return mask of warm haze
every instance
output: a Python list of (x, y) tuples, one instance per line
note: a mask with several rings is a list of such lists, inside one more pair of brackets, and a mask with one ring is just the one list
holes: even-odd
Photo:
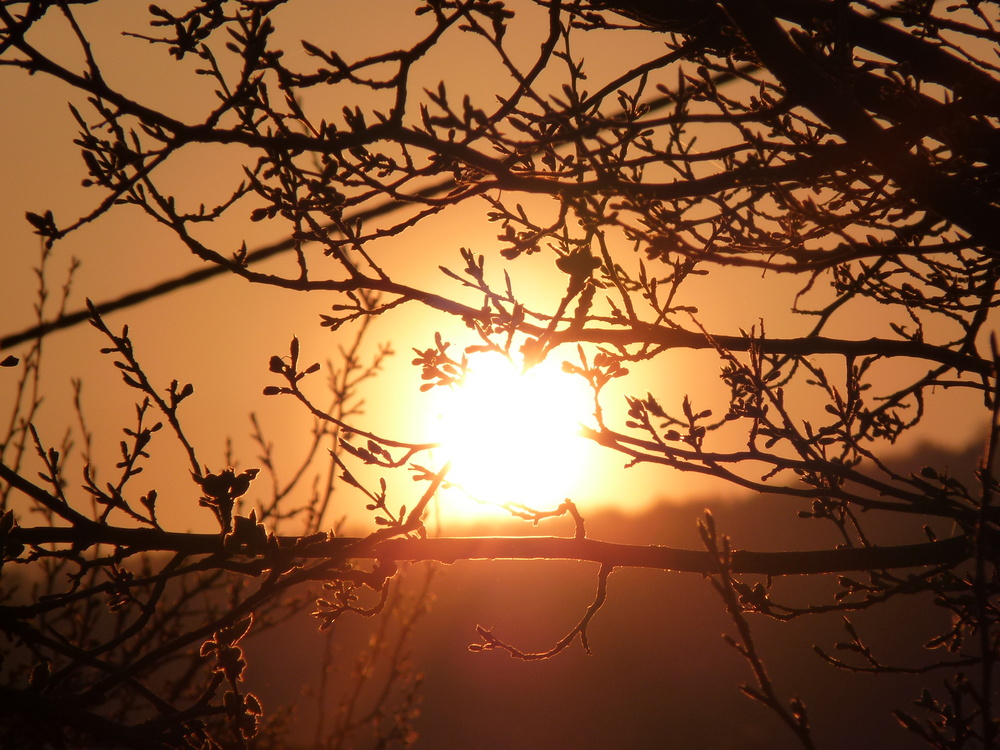
[(2, 414), (0, 627), (10, 637), (0, 677), (1, 726), (22, 746), (301, 747), (651, 747), (996, 746), (997, 552), (994, 457), (1000, 441), (994, 320), (1000, 236), (996, 6), (769, 0), (574, 1), (178, 2), (0, 3), (0, 224), (3, 228)]

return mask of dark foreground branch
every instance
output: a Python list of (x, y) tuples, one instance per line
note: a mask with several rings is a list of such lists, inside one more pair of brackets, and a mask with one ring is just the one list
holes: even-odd
[[(367, 538), (326, 538), (309, 542), (293, 537), (282, 537), (272, 551), (263, 556), (265, 564), (269, 555), (279, 555), (284, 563), (292, 558), (373, 559), (388, 561), (435, 561), (451, 564), (461, 560), (570, 560), (594, 562), (613, 567), (646, 568), (705, 574), (715, 573), (718, 564), (708, 552), (653, 545), (627, 545), (580, 538), (540, 537), (400, 538), (384, 540), (372, 546)], [(814, 574), (858, 570), (875, 570), (957, 564), (973, 555), (973, 543), (963, 535), (939, 541), (897, 546), (773, 552), (733, 551), (731, 572), (776, 575)], [(17, 527), (10, 535), (26, 545), (68, 544), (78, 550), (97, 544), (112, 545), (131, 552), (172, 551), (188, 555), (213, 554), (229, 558), (220, 535), (165, 532), (151, 529), (128, 529), (97, 525), (87, 528)]]

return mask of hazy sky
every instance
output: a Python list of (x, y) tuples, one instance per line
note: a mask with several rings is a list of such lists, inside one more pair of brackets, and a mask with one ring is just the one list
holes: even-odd
[[(446, 568), (429, 618), (412, 643), (419, 667), (427, 676), (421, 728), (429, 747), (523, 748), (702, 747), (743, 749), (788, 747), (773, 717), (738, 694), (737, 682), (750, 678), (741, 659), (723, 646), (719, 634), (732, 629), (721, 604), (700, 576), (617, 570), (611, 579), (609, 604), (593, 623), (593, 658), (576, 647), (551, 665), (516, 663), (500, 653), (472, 655), (467, 648), (479, 623), (527, 648), (547, 648), (574, 624), (594, 593), (594, 566), (466, 563)], [(112, 330), (128, 323), (139, 360), (162, 389), (173, 379), (196, 386), (181, 412), (201, 460), (214, 472), (225, 468), (230, 449), (241, 467), (260, 466), (260, 448), (251, 437), (250, 411), (256, 413), (286, 479), (310, 441), (312, 421), (288, 399), (262, 397), (271, 354), (286, 355), (293, 334), (301, 340), (304, 360), (334, 361), (351, 332), (333, 335), (318, 324), (335, 299), (320, 293), (295, 293), (222, 277), (108, 316)], [(86, 174), (67, 100), (84, 105), (79, 95), (45, 77), (0, 66), (0, 298), (3, 302), (0, 336), (34, 324), (40, 244), (23, 214), (51, 209), (60, 224), (90, 212), (104, 194), (80, 185)], [(738, 547), (784, 549), (830, 546), (838, 541), (793, 525), (796, 501), (766, 496), (749, 500), (728, 485), (655, 467), (623, 470), (620, 456), (585, 450), (556, 472), (541, 505), (572, 496), (595, 523), (593, 536), (615, 541), (699, 547), (693, 521), (710, 500), (740, 497), (717, 508), (721, 528), (739, 533)], [(906, 740), (886, 711), (918, 695), (910, 677), (859, 680), (821, 668), (809, 645), (843, 638), (839, 613), (785, 630), (764, 623), (761, 642), (785, 696), (800, 691), (814, 709), (819, 734), (834, 747), (879, 748)], [(134, 207), (124, 207), (58, 242), (46, 268), (51, 318), (73, 259), (78, 259), (67, 306), (74, 310), (203, 266), (174, 237)], [(100, 349), (108, 343), (91, 326), (83, 325), (45, 338), (38, 425), (45, 443), (58, 446), (70, 430), (78, 449), (84, 446), (73, 407), (72, 381), (81, 378), (83, 414), (94, 439), (94, 462), (103, 478), (113, 474), (122, 427), (133, 427), (136, 396)], [(374, 322), (364, 353), (389, 340), (396, 347), (384, 374), (367, 386), (361, 427), (402, 439), (427, 440), (449, 408), (470, 411), (476, 407), (418, 391), (421, 371), (410, 364), (414, 348), (430, 347), (436, 330), (458, 347), (474, 341), (457, 321), (412, 305)], [(192, 120), (215, 105), (207, 79), (192, 75), (196, 60), (173, 64), (141, 40), (119, 36), (119, 29), (145, 30), (146, 3), (104, 0), (75, 10), (109, 81), (150, 106), (163, 106)], [(274, 14), (291, 57), (302, 34), (348, 59), (403, 45), (420, 31), (422, 20), (399, 12), (399, 0), (295, 0)], [(799, 285), (776, 274), (718, 272), (694, 284), (680, 304), (695, 305), (706, 328), (733, 334), (765, 321), (770, 335), (796, 336), (814, 322), (788, 313)], [(450, 282), (436, 269), (440, 263), (458, 264), (460, 247), (487, 254), (494, 278), (502, 279), (496, 225), (485, 222), (486, 204), (445, 212), (378, 246), (380, 256), (400, 262), (410, 279), (448, 291)], [(630, 366), (634, 375), (605, 398), (620, 411), (626, 389), (640, 396), (652, 390), (675, 410), (684, 395), (722, 414), (728, 393), (718, 380), (718, 359), (712, 352), (676, 352), (655, 362)], [(315, 677), (320, 635), (306, 614), (258, 643), (247, 683), (271, 705), (298, 700), (299, 685)], [(213, 529), (211, 514), (200, 508), (183, 453), (163, 430), (150, 445), (151, 457), (134, 490), (159, 489), (161, 520), (168, 529)], [(924, 423), (888, 452), (898, 459), (924, 443), (963, 450), (981, 434), (981, 404), (972, 396), (940, 391), (928, 403)], [(490, 103), (498, 81), (490, 58), (460, 34), (418, 66), (418, 80), (432, 86), (443, 77), (457, 101), (463, 92)], [(242, 173), (238, 156), (195, 147), (164, 170), (163, 181), (192, 202), (219, 200)], [(590, 86), (596, 90), (635, 62), (663, 53), (657, 35), (633, 36), (622, 46), (600, 32), (584, 40)], [(551, 310), (552, 284), (565, 284), (548, 257), (535, 256), (507, 265), (518, 287), (537, 308)], [(221, 249), (258, 248), (286, 238), (280, 222), (223, 221), (205, 232)], [(893, 650), (901, 628), (916, 632), (939, 623), (897, 602), (861, 616), (880, 645)], [(891, 337), (890, 318), (869, 306), (834, 320), (827, 333), (848, 338)], [(514, 52), (531, 60), (543, 35), (542, 11), (526, 2), (507, 34), (524, 36)], [(45, 43), (79, 68), (80, 51), (53, 12)], [(310, 106), (328, 106), (334, 118), (353, 93), (342, 89), (310, 92)], [(16, 371), (0, 371), (0, 419), (6, 420), (16, 398)], [(329, 517), (367, 518), (362, 497), (345, 491)], [(410, 499), (423, 489), (403, 470), (389, 478), (396, 497)], [(802, 579), (783, 579), (783, 593), (807, 598)], [(463, 531), (461, 510), (455, 510), (438, 529)], [(544, 433), (521, 416), (522, 430), (542, 439), (533, 452), (545, 451)], [(505, 478), (518, 473), (517, 459), (492, 462)], [(884, 366), (884, 379), (903, 376), (906, 362)], [(364, 641), (363, 624), (352, 622), (345, 637)], [(498, 451), (511, 439), (494, 435), (488, 451)], [(318, 402), (324, 404), (323, 369), (315, 381)], [(78, 454), (69, 468), (75, 486), (82, 463)], [(287, 272), (293, 260), (279, 257), (270, 266)], [(937, 459), (971, 464), (969, 453)], [(440, 500), (445, 509), (466, 502), (452, 496)], [(902, 532), (877, 527), (880, 541)], [(543, 533), (572, 533), (565, 523)], [(548, 408), (544, 399), (531, 403), (529, 411)], [(475, 533), (493, 533), (498, 527), (486, 524)], [(573, 358), (572, 348), (552, 359)]]
[[(108, 317), (113, 328), (128, 322), (141, 360), (164, 388), (171, 379), (195, 383), (196, 396), (184, 406), (201, 459), (215, 469), (223, 464), (229, 437), (242, 466), (255, 465), (258, 448), (248, 439), (250, 410), (260, 413), (267, 436), (278, 444), (278, 459), (290, 467), (309, 439), (309, 419), (290, 403), (258, 396), (270, 379), (266, 364), (271, 354), (284, 354), (293, 333), (303, 341), (304, 357), (322, 360), (335, 354), (338, 339), (318, 326), (320, 312), (328, 312), (331, 300), (318, 293), (294, 294), (223, 277)], [(46, 77), (3, 68), (0, 72), (0, 139), (3, 158), (0, 200), (4, 268), (0, 288), (4, 300), (3, 333), (14, 332), (33, 323), (39, 244), (23, 214), (51, 209), (61, 224), (89, 212), (103, 195), (79, 186), (87, 171), (72, 140), (78, 129), (66, 105), (67, 98), (82, 105), (80, 96)], [(126, 206), (58, 243), (48, 265), (49, 317), (73, 257), (81, 262), (73, 278), (69, 307), (77, 310), (88, 297), (98, 302), (202, 266), (185, 248), (136, 208)], [(118, 29), (145, 30), (144, 4), (105, 1), (76, 11), (109, 81), (147, 104), (166, 107), (192, 118), (214, 105), (207, 79), (191, 75), (195, 60), (164, 64), (164, 54), (140, 40), (118, 35)], [(83, 379), (83, 405), (102, 460), (113, 461), (120, 429), (131, 422), (134, 396), (98, 349), (105, 342), (87, 325), (45, 339), (43, 437), (55, 444), (72, 424), (70, 379)], [(471, 341), (456, 322), (409, 305), (405, 312), (376, 322), (369, 344), (392, 340), (397, 351), (384, 376), (368, 390), (365, 426), (415, 440), (424, 439), (439, 402), (416, 392), (420, 372), (409, 364), (412, 347), (430, 347), (435, 329), (456, 342)], [(406, 15), (388, 26), (383, 20), (400, 6), (388, 2), (293, 2), (275, 15), (289, 55), (299, 54), (293, 41), (303, 35), (349, 58), (398, 46), (421, 30), (421, 19)], [(710, 328), (733, 334), (765, 320), (770, 335), (790, 335), (807, 330), (812, 321), (787, 314), (796, 287), (784, 278), (752, 272), (712, 275), (679, 302), (698, 306), (700, 320)], [(588, 506), (640, 507), (655, 500), (689, 494), (729, 493), (728, 487), (659, 469), (620, 472), (621, 458), (591, 452), (564, 471), (566, 486), (552, 490), (554, 502), (567, 493)], [(443, 213), (382, 246), (384, 257), (415, 257), (410, 277), (448, 289), (436, 265), (457, 260), (461, 246), (488, 254), (497, 247), (496, 226), (484, 221), (485, 205)], [(677, 352), (668, 365), (636, 366), (628, 387), (640, 395), (651, 389), (677, 404), (684, 393), (718, 408), (724, 395), (714, 354)], [(225, 189), (240, 178), (241, 163), (208, 147), (193, 148), (164, 172), (164, 182), (196, 202), (222, 199)], [(463, 90), (488, 102), (494, 83), (489, 65), (456, 64), (456, 60), (485, 59), (462, 35), (417, 67), (429, 86), (444, 77), (455, 99)], [(930, 403), (924, 427), (905, 439), (899, 451), (928, 440), (954, 447), (966, 445), (978, 426), (960, 418), (969, 400), (944, 394)], [(647, 48), (633, 35), (627, 48), (609, 45), (605, 36), (595, 33), (585, 54), (593, 89), (613, 78), (631, 62), (660, 53), (656, 35), (646, 36)], [(224, 223), (208, 232), (223, 247), (235, 251), (244, 239), (251, 249), (285, 238), (278, 222), (253, 224)], [(536, 257), (511, 264), (510, 270), (529, 300), (551, 293), (551, 264)], [(524, 37), (516, 48), (529, 61), (541, 38), (540, 11), (527, 4), (508, 34)], [(833, 322), (831, 334), (854, 337), (862, 320), (864, 337), (890, 333), (870, 309)], [(176, 450), (164, 440), (144, 479), (150, 486), (176, 481)], [(49, 47), (79, 66), (80, 52), (56, 14), (51, 14)], [(310, 93), (337, 113), (349, 90)], [(9, 408), (13, 399), (8, 376), (0, 387), (0, 407)], [(495, 253), (490, 260), (499, 278), (500, 270)]]

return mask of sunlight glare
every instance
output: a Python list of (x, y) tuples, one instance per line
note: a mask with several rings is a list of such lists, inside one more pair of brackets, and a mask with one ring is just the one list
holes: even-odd
[(480, 354), (470, 360), (469, 372), (462, 386), (435, 389), (434, 439), (441, 444), (442, 457), (453, 464), (447, 481), (459, 485), (471, 498), (449, 498), (446, 513), (466, 517), (483, 515), (483, 510), (509, 503), (547, 510), (558, 505), (582, 483), (589, 444), (579, 433), (580, 424), (592, 422), (593, 400), (589, 388), (582, 379), (562, 372), (557, 358), (548, 359), (525, 373), (500, 354)]

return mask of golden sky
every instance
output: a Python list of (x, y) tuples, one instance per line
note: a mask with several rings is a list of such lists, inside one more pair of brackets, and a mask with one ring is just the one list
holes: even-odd
[[(259, 449), (250, 438), (249, 412), (257, 413), (281, 467), (289, 471), (309, 440), (310, 419), (287, 400), (260, 398), (262, 388), (273, 381), (266, 365), (271, 354), (285, 355), (292, 334), (301, 339), (305, 358), (326, 362), (350, 333), (332, 335), (317, 324), (332, 302), (319, 293), (297, 294), (223, 277), (109, 316), (112, 329), (128, 323), (141, 361), (164, 388), (173, 378), (195, 384), (196, 394), (184, 408), (200, 459), (216, 471), (226, 463), (228, 440), (241, 466), (256, 466)], [(51, 209), (62, 222), (89, 212), (102, 196), (79, 185), (87, 172), (73, 141), (77, 127), (66, 106), (67, 99), (81, 104), (81, 96), (44, 77), (2, 68), (0, 78), (0, 144), (4, 163), (0, 185), (0, 226), (4, 227), (0, 297), (4, 300), (3, 333), (18, 331), (34, 322), (39, 244), (23, 214)], [(69, 298), (69, 309), (81, 308), (84, 298), (101, 301), (199, 267), (202, 263), (135, 207), (124, 207), (60, 241), (47, 264), (51, 317), (72, 258), (80, 260)], [(469, 430), (469, 398), (419, 393), (419, 369), (411, 366), (412, 348), (431, 346), (435, 330), (458, 347), (474, 342), (457, 322), (409, 304), (404, 312), (375, 322), (365, 351), (390, 340), (396, 349), (382, 377), (368, 385), (363, 428), (409, 440), (424, 441), (445, 423), (450, 431)], [(55, 445), (74, 425), (71, 379), (83, 380), (82, 403), (95, 443), (95, 462), (112, 465), (121, 429), (132, 421), (134, 396), (99, 349), (105, 342), (87, 325), (47, 337), (42, 377), (45, 399), (40, 416), (43, 438)], [(208, 80), (191, 75), (195, 60), (172, 63), (142, 40), (118, 35), (118, 29), (144, 30), (145, 3), (105, 1), (76, 11), (110, 83), (151, 106), (162, 106), (191, 119), (214, 105)], [(436, 268), (443, 263), (457, 264), (462, 246), (487, 255), (490, 272), (499, 280), (505, 267), (527, 300), (545, 299), (562, 280), (549, 261), (530, 257), (504, 266), (497, 255), (496, 226), (485, 221), (486, 204), (449, 210), (380, 245), (380, 257), (399, 261), (409, 280), (445, 291), (455, 288)], [(732, 494), (731, 488), (706, 479), (659, 469), (622, 470), (622, 458), (586, 448), (568, 452), (543, 486), (552, 504), (569, 495), (586, 508), (640, 509), (663, 499)], [(275, 15), (289, 55), (300, 55), (294, 41), (305, 36), (349, 59), (402, 45), (420, 30), (421, 19), (402, 14), (394, 2), (317, 2), (292, 2)], [(679, 303), (697, 306), (699, 321), (711, 329), (731, 334), (765, 320), (769, 334), (793, 336), (808, 330), (811, 321), (787, 313), (799, 284), (778, 275), (732, 271), (705, 278)], [(668, 360), (637, 367), (625, 385), (638, 396), (650, 389), (675, 407), (686, 393), (696, 402), (724, 409), (725, 392), (716, 380), (718, 366), (712, 353), (678, 352)], [(455, 100), (463, 91), (484, 102), (505, 85), (470, 38), (459, 35), (420, 64), (417, 76), (429, 86), (444, 78)], [(220, 199), (242, 172), (237, 155), (199, 146), (169, 165), (160, 179), (195, 203)], [(930, 406), (924, 425), (895, 450), (907, 451), (924, 440), (956, 448), (967, 444), (980, 426), (959, 418), (971, 401), (944, 394)], [(607, 34), (587, 36), (586, 61), (595, 90), (637, 61), (661, 53), (655, 34), (622, 47)], [(206, 236), (235, 251), (244, 239), (251, 249), (284, 239), (280, 224), (225, 221), (206, 230)], [(180, 453), (161, 437), (143, 480), (151, 487), (176, 486), (188, 496), (195, 490), (178, 472)], [(526, 3), (507, 34), (520, 35), (516, 51), (530, 61), (543, 35), (542, 11)], [(853, 337), (863, 321), (865, 335), (888, 335), (888, 322), (868, 308), (834, 322), (828, 333)], [(69, 63), (82, 59), (66, 28), (52, 13), (45, 43)], [(342, 89), (310, 92), (311, 104), (337, 110), (359, 92)], [(506, 476), (521, 474), (517, 458), (500, 457), (491, 463)], [(492, 434), (479, 454), (517, 441), (511, 436)], [(12, 409), (11, 376), (0, 385), (0, 408)], [(566, 430), (566, 425), (527, 425), (517, 416), (523, 431)], [(208, 520), (179, 510), (172, 522), (198, 524)], [(622, 410), (624, 390), (605, 396), (608, 408)], [(560, 359), (576, 357), (572, 349), (552, 353), (556, 379)], [(477, 366), (487, 380), (498, 376), (484, 358)], [(403, 471), (395, 480), (408, 493), (408, 478)], [(275, 259), (272, 267), (287, 269), (291, 259)], [(554, 399), (543, 395), (533, 411)], [(588, 423), (586, 406), (576, 419)]]

